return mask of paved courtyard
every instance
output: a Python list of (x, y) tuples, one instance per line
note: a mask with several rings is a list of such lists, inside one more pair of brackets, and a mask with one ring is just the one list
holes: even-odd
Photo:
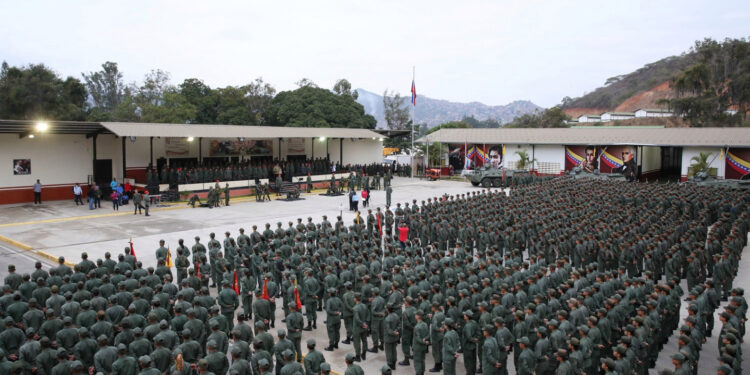
[[(274, 229), (279, 221), (286, 227), (289, 221), (310, 217), (317, 222), (324, 214), (333, 222), (343, 206), (343, 220), (350, 224), (356, 215), (349, 211), (346, 196), (332, 197), (321, 196), (319, 191), (303, 195), (304, 200), (292, 202), (276, 200), (259, 204), (254, 198), (241, 198), (233, 200), (230, 206), (213, 209), (191, 208), (181, 205), (152, 209), (150, 217), (132, 215), (133, 205), (122, 206), (119, 213), (113, 212), (109, 202), (102, 202), (102, 208), (90, 211), (87, 206), (75, 206), (72, 201), (45, 202), (41, 207), (28, 204), (0, 206), (0, 235), (54, 257), (63, 256), (70, 262), (79, 262), (81, 252), (86, 251), (91, 259), (103, 258), (105, 251), (118, 255), (132, 238), (137, 258), (147, 267), (156, 265), (154, 252), (161, 238), (173, 249), (181, 237), (189, 248), (194, 242), (194, 236), (200, 236), (202, 243), (206, 244), (212, 231), (221, 242), (227, 230), (236, 238), (240, 226), (250, 233), (254, 224), (262, 231), (265, 223), (270, 223)], [(392, 202), (411, 202), (414, 198), (419, 202), (428, 198), (481, 190), (466, 182), (444, 181), (429, 182), (395, 177)], [(46, 267), (51, 265), (50, 260), (0, 241), (0, 278), (4, 278), (8, 263), (15, 263), (21, 273), (31, 272), (35, 260), (41, 260)], [(704, 345), (699, 364), (699, 374), (713, 374), (717, 365), (717, 337), (721, 326), (717, 318), (713, 334)], [(344, 355), (353, 349), (351, 345), (340, 344), (340, 349), (334, 352), (322, 352), (335, 371), (343, 373), (345, 369)], [(652, 374), (656, 374), (658, 369), (673, 369), (669, 356), (678, 351), (674, 334), (663, 350)], [(385, 354), (381, 351), (377, 354), (369, 353), (366, 362), (360, 363), (366, 374), (376, 374), (385, 362)], [(327, 345), (327, 335), (323, 324), (324, 314), (319, 314), (319, 328), (311, 332), (304, 331), (302, 342), (311, 337), (317, 339), (319, 351)], [(371, 209), (385, 206), (385, 191), (372, 191)], [(750, 276), (741, 270), (735, 281), (735, 286), (743, 287), (750, 293)], [(397, 367), (395, 374), (414, 374), (413, 367)], [(745, 255), (741, 261), (740, 270), (750, 269), (750, 256)], [(466, 374), (460, 357), (457, 364), (457, 374)], [(750, 349), (746, 341), (742, 349), (747, 359)], [(687, 313), (684, 301), (681, 308), (682, 322)], [(427, 355), (427, 368), (433, 366), (432, 355)], [(516, 373), (511, 359), (508, 364), (510, 374)], [(276, 318), (283, 316), (279, 305)], [(682, 288), (688, 290), (684, 280)], [(360, 212), (367, 213), (360, 205)], [(285, 327), (282, 322), (276, 328)], [(399, 348), (399, 360), (403, 359)], [(724, 309), (719, 307), (717, 314)]]

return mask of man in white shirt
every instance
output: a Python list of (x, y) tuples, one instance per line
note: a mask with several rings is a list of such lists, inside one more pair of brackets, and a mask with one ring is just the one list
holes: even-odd
[(82, 189), (78, 183), (76, 183), (73, 188), (74, 198), (74, 200), (76, 204), (76, 206), (81, 205), (83, 205), (81, 197), (82, 193)]

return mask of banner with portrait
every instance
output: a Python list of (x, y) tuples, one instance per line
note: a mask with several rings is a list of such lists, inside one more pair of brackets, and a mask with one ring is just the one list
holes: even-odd
[(211, 139), (209, 142), (209, 155), (213, 157), (245, 155), (248, 156), (272, 156), (273, 152), (273, 140), (256, 140), (222, 139)]
[(453, 144), (449, 145), (449, 163), (455, 170), (468, 169), (475, 169), (480, 168), (486, 165), (491, 168), (499, 168), (503, 166), (503, 158), (505, 151), (504, 145)]
[(184, 138), (164, 138), (165, 146), (165, 152), (167, 156), (187, 156), (189, 153), (189, 145), (188, 141)]
[(13, 159), (13, 175), (31, 175), (31, 159)]
[(628, 145), (606, 146), (601, 146), (590, 145), (586, 146), (565, 146), (565, 170), (570, 171), (579, 166), (585, 172), (593, 173), (595, 169), (602, 173), (620, 173), (630, 179), (634, 179), (637, 173), (636, 152), (636, 147)]
[(287, 147), (287, 154), (291, 155), (306, 154), (305, 139), (303, 138), (291, 138), (286, 140)]
[(725, 179), (749, 179), (750, 177), (750, 148), (730, 148), (725, 156), (723, 150), (722, 153), (725, 159)]

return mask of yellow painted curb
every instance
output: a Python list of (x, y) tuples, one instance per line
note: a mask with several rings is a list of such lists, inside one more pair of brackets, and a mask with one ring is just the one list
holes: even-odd
[[(32, 252), (55, 263), (58, 263), (58, 258), (53, 255), (43, 251), (39, 250), (34, 250), (33, 247), (1, 235), (0, 236), (0, 240), (7, 243), (24, 250)], [(65, 264), (72, 267), (76, 264), (66, 261)]]
[(34, 249), (30, 246), (19, 242), (4, 236), (0, 235), (0, 241), (2, 241), (24, 250), (30, 251)]

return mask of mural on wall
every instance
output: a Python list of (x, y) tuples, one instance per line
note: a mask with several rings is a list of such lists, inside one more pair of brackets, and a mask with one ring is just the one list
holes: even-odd
[(735, 149), (729, 149), (725, 156), (725, 179), (750, 179), (750, 148), (737, 148)]
[(591, 145), (587, 146), (565, 146), (565, 170), (568, 171), (580, 166), (585, 172), (592, 173), (599, 168), (599, 157), (601, 153), (601, 148)]
[(504, 145), (479, 145), (457, 144), (449, 144), (449, 163), (455, 170), (480, 168), (486, 165), (492, 168), (499, 168), (503, 166)]
[(189, 153), (189, 144), (185, 138), (164, 138), (165, 146), (165, 151), (167, 156), (187, 156)]
[(241, 140), (219, 139), (211, 139), (209, 145), (209, 156), (234, 156), (238, 155), (259, 156), (272, 156), (273, 145), (272, 140)]
[(637, 173), (636, 152), (635, 146), (599, 146), (590, 145), (586, 146), (565, 146), (565, 170), (569, 171), (577, 167), (581, 167), (585, 171), (591, 173), (597, 169), (602, 173), (620, 173), (630, 180), (635, 179)]
[(303, 138), (291, 138), (286, 140), (287, 148), (287, 154), (306, 154), (305, 139)]
[(13, 175), (31, 175), (31, 159), (13, 159)]

